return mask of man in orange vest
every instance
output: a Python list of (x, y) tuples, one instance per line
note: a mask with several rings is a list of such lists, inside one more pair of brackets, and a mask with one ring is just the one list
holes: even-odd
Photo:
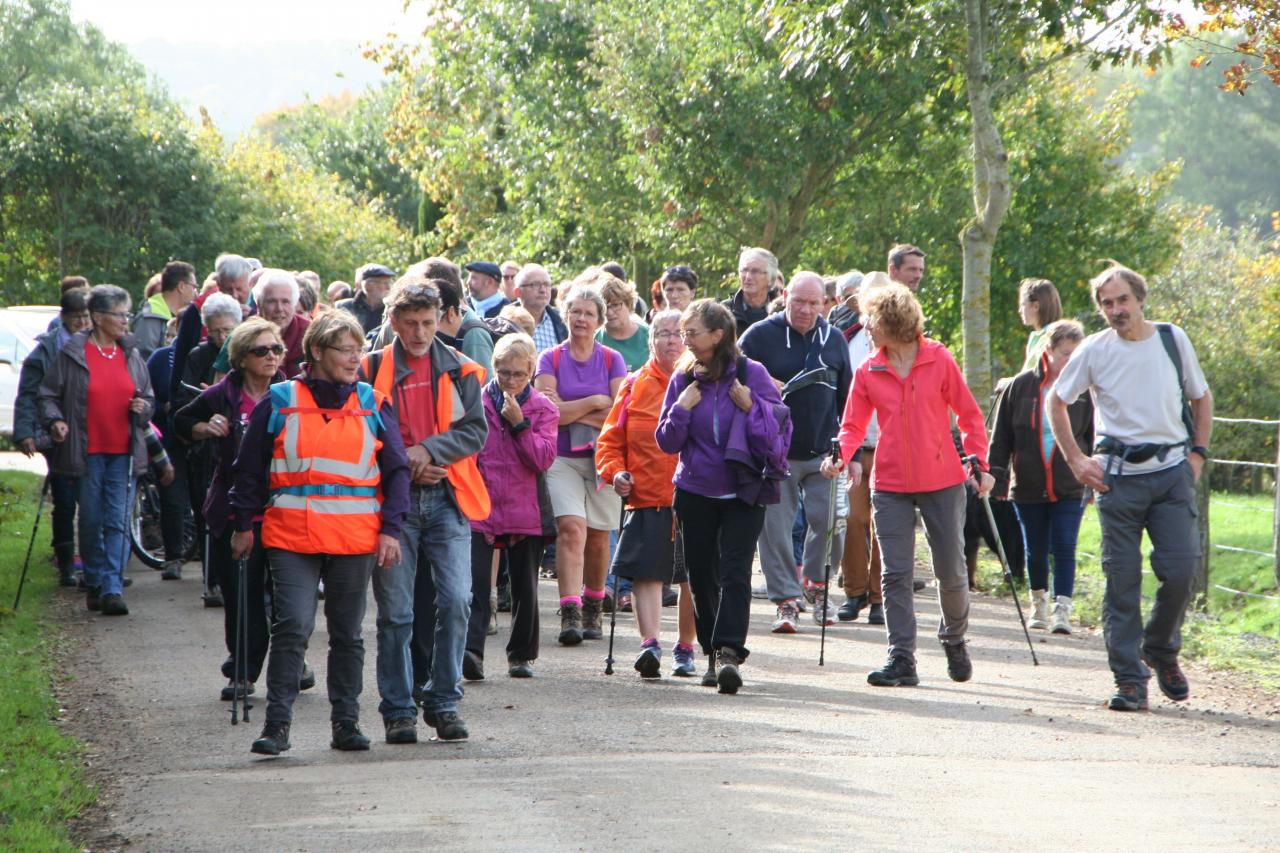
[(429, 566), (436, 614), (430, 678), (421, 692), (424, 719), (441, 740), (465, 740), (470, 733), (458, 714), (462, 663), (471, 602), (472, 579), (470, 521), (487, 518), (491, 504), (475, 459), (487, 436), (482, 394), (484, 368), (444, 344), (436, 335), (441, 303), (438, 289), (426, 278), (414, 275), (398, 281), (388, 301), (389, 324), (396, 335), (390, 345), (365, 357), (362, 376), (391, 401), (407, 451), (411, 471), (410, 508), (400, 533), (402, 560), (395, 566), (374, 575), (373, 587), (377, 609), (377, 677), (388, 743), (416, 743), (413, 669), (410, 648), (414, 619), (414, 589), (419, 562)]

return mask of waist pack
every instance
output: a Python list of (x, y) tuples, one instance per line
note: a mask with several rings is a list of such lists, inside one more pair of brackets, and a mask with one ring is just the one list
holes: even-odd
[(1141, 464), (1153, 458), (1163, 461), (1171, 449), (1185, 446), (1185, 442), (1170, 444), (1147, 443), (1135, 444), (1126, 444), (1110, 437), (1104, 437), (1094, 448), (1094, 455), (1103, 454), (1116, 456), (1123, 462)]

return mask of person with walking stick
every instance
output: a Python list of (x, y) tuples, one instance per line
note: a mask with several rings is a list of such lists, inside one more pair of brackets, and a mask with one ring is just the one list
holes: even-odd
[(670, 377), (683, 350), (680, 335), (680, 311), (662, 310), (653, 315), (648, 340), (650, 359), (638, 370), (626, 378), (604, 424), (596, 450), (596, 471), (603, 482), (609, 483), (627, 505), (613, 562), (614, 575), (633, 581), (633, 609), (641, 639), (641, 650), (633, 666), (642, 678), (658, 678), (661, 667), (660, 629), (663, 584), (679, 584), (678, 639), (673, 650), (674, 662), (673, 675), (687, 677), (696, 674), (693, 644), (696, 634), (693, 606), (683, 560), (677, 560), (677, 530), (672, 506), (677, 458), (659, 448), (654, 436)]
[(856, 485), (863, 475), (858, 453), (874, 411), (881, 431), (871, 475), (874, 524), (883, 562), (883, 588), (889, 648), (886, 664), (868, 675), (868, 683), (877, 686), (913, 686), (919, 683), (916, 665), (916, 624), (912, 585), (914, 573), (915, 511), (920, 509), (929, 543), (933, 570), (938, 582), (942, 615), (938, 635), (946, 655), (948, 676), (957, 683), (969, 680), (973, 671), (965, 643), (969, 612), (969, 590), (963, 547), (966, 472), (953, 443), (949, 414), (956, 413), (965, 451), (977, 457), (980, 471), (977, 491), (981, 497), (989, 493), (995, 481), (986, 469), (987, 441), (983, 416), (953, 357), (941, 343), (923, 337), (924, 316), (914, 294), (903, 285), (893, 284), (871, 290), (859, 303), (876, 351), (859, 366), (845, 409), (839, 436), (842, 460), (824, 462), (831, 470), (847, 464), (850, 483)]
[[(1114, 711), (1136, 711), (1148, 708), (1147, 685), (1154, 669), (1160, 691), (1173, 702), (1189, 697), (1189, 684), (1178, 663), (1182, 623), (1201, 556), (1195, 487), (1206, 460), (1212, 427), (1213, 399), (1189, 337), (1177, 326), (1144, 319), (1148, 285), (1141, 274), (1115, 263), (1090, 281), (1093, 300), (1109, 327), (1086, 338), (1063, 369), (1048, 400), (1053, 435), (1076, 479), (1096, 492), (1106, 586), (1103, 603), (1104, 634), (1116, 689), (1107, 706)], [(1091, 457), (1074, 443), (1069, 405), (1087, 390), (1093, 398), (1098, 442)], [(1154, 604), (1144, 627), (1141, 611), (1142, 532), (1152, 541), (1151, 567), (1158, 581)]]

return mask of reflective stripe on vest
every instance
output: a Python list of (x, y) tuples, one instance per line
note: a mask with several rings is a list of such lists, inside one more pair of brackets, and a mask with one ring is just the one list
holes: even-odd
[[(453, 488), (455, 499), (461, 512), (472, 522), (487, 519), (491, 511), (490, 497), (479, 470), (476, 455), (472, 455), (445, 466), (448, 481)], [(456, 396), (461, 406), (460, 390), (455, 387), (449, 370), (440, 374), (435, 394), (436, 404), (436, 432), (446, 432), (452, 425), (453, 401)], [(393, 344), (378, 352), (379, 362), (373, 386), (376, 391), (394, 401), (393, 391), (395, 378)], [(459, 370), (460, 377), (475, 376), (479, 385), (483, 387), (484, 367), (472, 361), (461, 359)], [(374, 354), (365, 355), (362, 365), (366, 377), (370, 376), (371, 359)]]

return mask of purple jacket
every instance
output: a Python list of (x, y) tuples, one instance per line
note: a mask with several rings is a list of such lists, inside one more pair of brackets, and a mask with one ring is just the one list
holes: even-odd
[(688, 373), (677, 370), (668, 386), (655, 436), (658, 446), (665, 452), (680, 455), (673, 483), (682, 490), (707, 497), (738, 496), (750, 503), (756, 503), (756, 496), (744, 488), (739, 473), (725, 461), (736, 418), (744, 417), (739, 435), (746, 435), (746, 450), (761, 459), (785, 458), (790, 439), (790, 421), (780, 425), (775, 408), (783, 405), (779, 392), (771, 377), (760, 363), (746, 358), (746, 384), (753, 397), (752, 409), (745, 414), (732, 402), (729, 391), (738, 374), (734, 369), (714, 383), (703, 383), (701, 401), (689, 412), (675, 403), (691, 379)]
[(471, 522), (472, 530), (490, 537), (515, 534), (533, 536), (542, 535), (542, 523), (538, 499), (537, 476), (551, 467), (556, 457), (559, 413), (555, 405), (544, 395), (531, 387), (529, 396), (521, 407), (528, 425), (516, 430), (502, 417), (490, 393), (484, 393), (484, 408), (488, 429), (488, 438), (478, 457), (478, 466), (490, 496), (492, 509), (487, 519)]

